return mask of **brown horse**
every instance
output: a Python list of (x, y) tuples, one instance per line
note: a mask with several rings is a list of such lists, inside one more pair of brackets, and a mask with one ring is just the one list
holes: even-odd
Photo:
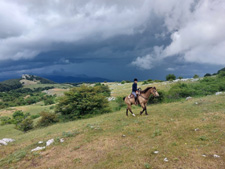
[[(155, 87), (148, 87), (144, 90), (139, 92), (141, 93), (139, 94), (137, 99), (139, 104), (140, 104), (143, 109), (140, 113), (141, 116), (144, 111), (145, 111), (145, 114), (148, 115), (147, 110), (147, 103), (150, 96), (152, 94), (155, 96), (153, 97), (158, 97), (159, 95)], [(132, 94), (126, 97), (124, 97), (124, 100), (127, 105), (126, 114), (128, 117), (128, 110), (130, 111), (133, 116), (134, 116), (136, 115), (132, 112), (131, 108), (132, 104), (135, 104), (135, 99), (133, 95)]]

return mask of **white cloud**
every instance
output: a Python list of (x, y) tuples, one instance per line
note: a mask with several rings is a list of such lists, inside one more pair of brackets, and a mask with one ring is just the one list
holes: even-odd
[(162, 56), (163, 46), (159, 47), (157, 46), (153, 48), (153, 52), (150, 54), (145, 55), (147, 56), (135, 58), (137, 59), (131, 63), (133, 65), (138, 67), (142, 69), (150, 69), (156, 66), (161, 61), (163, 54)]
[[(164, 58), (172, 56), (177, 55), (183, 58), (187, 62), (191, 62), (207, 64), (225, 65), (225, 47), (224, 49), (225, 41), (225, 1), (219, 0), (200, 0), (195, 5), (194, 0), (188, 0), (184, 1), (169, 1), (172, 3), (167, 8), (164, 6), (159, 8), (158, 15), (163, 15), (167, 29), (171, 34), (171, 38), (172, 42), (167, 46), (164, 49), (158, 57), (157, 62), (161, 59), (161, 62)], [(133, 63), (141, 62), (146, 64), (149, 63), (149, 66), (145, 65), (145, 69), (151, 69), (154, 61), (151, 57), (142, 56), (144, 57), (138, 57)], [(151, 56), (152, 54), (146, 55)], [(163, 1), (158, 1), (159, 3)]]

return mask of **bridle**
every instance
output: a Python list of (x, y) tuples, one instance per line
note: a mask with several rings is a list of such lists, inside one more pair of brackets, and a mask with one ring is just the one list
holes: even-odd
[[(147, 100), (149, 99), (141, 95), (141, 92), (140, 95), (138, 96), (140, 96), (146, 100)], [(153, 92), (155, 94), (153, 94), (155, 98), (156, 93), (155, 95), (156, 91), (154, 89)]]

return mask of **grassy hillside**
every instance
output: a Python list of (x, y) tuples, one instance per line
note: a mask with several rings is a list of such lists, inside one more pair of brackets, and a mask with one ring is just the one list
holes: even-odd
[[(184, 99), (178, 102), (150, 105), (148, 107), (149, 116), (139, 115), (141, 107), (133, 107), (136, 117), (125, 117), (125, 107), (119, 111), (97, 116), (93, 118), (64, 123), (60, 123), (44, 128), (38, 129), (25, 133), (15, 129), (13, 125), (0, 126), (0, 138), (14, 138), (16, 141), (6, 146), (1, 146), (0, 153), (0, 168), (80, 168), (78, 169), (87, 168), (130, 168), (213, 168), (223, 168), (225, 164), (225, 135), (224, 131), (225, 125), (224, 121), (225, 119), (225, 95), (199, 97), (187, 101)], [(129, 94), (131, 83), (120, 85), (113, 83), (108, 84), (112, 90), (112, 96), (124, 96)], [(38, 146), (37, 141), (46, 141), (52, 138), (56, 139), (55, 143), (44, 150), (36, 152), (31, 152), (32, 149)], [(147, 86), (155, 86), (159, 89), (168, 90), (175, 84), (163, 82), (142, 86), (142, 90)], [(59, 143), (58, 138), (65, 138), (65, 143)], [(221, 156), (218, 158), (213, 157), (215, 154)], [(158, 154), (153, 153), (159, 150)], [(163, 161), (167, 158), (168, 162)], [(38, 108), (35, 112), (38, 113)], [(206, 154), (206, 157), (201, 156)]]

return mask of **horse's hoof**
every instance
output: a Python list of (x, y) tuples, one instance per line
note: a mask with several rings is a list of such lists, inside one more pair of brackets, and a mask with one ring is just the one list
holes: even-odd
[(134, 116), (135, 118), (135, 114), (131, 114)]
[(147, 113), (146, 115), (148, 115)]

